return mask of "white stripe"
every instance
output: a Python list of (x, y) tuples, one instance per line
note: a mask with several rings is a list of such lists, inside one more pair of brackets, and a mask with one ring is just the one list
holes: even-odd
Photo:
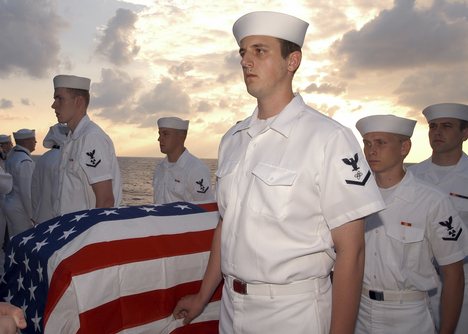
[(100, 269), (89, 273), (73, 277), (73, 283), (76, 294), (76, 301), (80, 313), (87, 311), (107, 302), (126, 296), (157, 290), (170, 288), (177, 285), (202, 279), (205, 271), (209, 256), (209, 252), (199, 253), (132, 263)]
[(58, 250), (49, 258), (47, 268), (49, 275), (49, 285), (53, 273), (62, 260), (72, 255), (85, 246), (91, 244), (105, 241), (120, 240), (150, 236), (165, 235), (170, 235), (189, 232), (194, 232), (207, 230), (215, 228), (218, 222), (219, 216), (218, 211), (201, 213), (191, 215), (171, 216), (160, 217), (156, 216), (146, 216), (139, 218), (120, 220), (102, 222), (93, 226), (65, 246)]

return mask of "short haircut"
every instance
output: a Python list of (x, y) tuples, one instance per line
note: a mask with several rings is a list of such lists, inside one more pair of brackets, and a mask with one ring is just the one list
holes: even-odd
[(468, 128), (468, 121), (466, 120), (460, 120), (460, 130), (464, 130), (464, 129)]
[(84, 98), (85, 102), (85, 106), (88, 107), (90, 100), (90, 95), (88, 90), (77, 89), (71, 88), (67, 88), (68, 92), (74, 97), (76, 97), (80, 96)]
[(292, 42), (279, 38), (278, 39), (280, 43), (281, 53), (282, 58), (285, 59), (292, 53), (296, 51), (301, 52), (301, 47), (298, 45)]

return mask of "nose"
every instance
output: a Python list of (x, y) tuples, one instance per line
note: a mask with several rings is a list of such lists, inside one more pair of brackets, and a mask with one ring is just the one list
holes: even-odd
[(52, 110), (53, 109), (57, 108), (55, 107), (56, 103), (55, 99), (51, 106)]
[(253, 66), (253, 63), (251, 58), (246, 51), (242, 57), (240, 64), (241, 64), (242, 68), (249, 68)]

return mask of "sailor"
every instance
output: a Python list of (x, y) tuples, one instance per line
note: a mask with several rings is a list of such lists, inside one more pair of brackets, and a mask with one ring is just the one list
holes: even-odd
[(187, 136), (189, 121), (181, 119), (177, 117), (163, 117), (158, 120), (159, 135), (158, 139), (161, 153), (166, 154), (164, 160), (156, 166), (153, 179), (153, 196), (155, 204), (169, 203), (178, 201), (191, 202), (214, 202), (214, 197), (211, 185), (211, 181), (209, 168), (198, 158), (191, 154), (185, 146), (185, 141)]
[(6, 171), (13, 176), (13, 188), (11, 192), (6, 195), (3, 208), (6, 217), (9, 236), (12, 237), (32, 227), (33, 227), (31, 201), (31, 185), (32, 175), (35, 164), (31, 157), (31, 153), (35, 150), (36, 143), (35, 130), (26, 129), (22, 129), (13, 133), (16, 145), (12, 149), (6, 162)]
[(122, 188), (119, 167), (115, 153), (113, 142), (109, 137), (98, 125), (91, 121), (87, 114), (87, 110), (90, 98), (90, 79), (71, 75), (58, 75), (53, 79), (54, 87), (54, 101), (52, 105), (59, 123), (67, 124), (70, 131), (64, 144), (61, 148), (61, 159), (58, 178), (59, 182), (59, 194), (54, 216), (87, 209), (114, 207), (120, 204), (122, 193)]
[[(429, 125), (429, 140), (432, 150), (432, 155), (424, 161), (409, 168), (417, 176), (435, 185), (447, 194), (463, 220), (466, 232), (468, 229), (468, 155), (463, 152), (463, 144), (468, 138), (468, 105), (456, 103), (441, 103), (428, 106), (422, 111)], [(468, 258), (465, 258), (464, 263), (465, 282), (464, 301), (456, 333), (461, 334), (468, 333)], [(440, 297), (440, 290), (431, 298), (437, 323), (443, 309), (439, 308), (438, 301)]]
[(39, 157), (36, 162), (32, 179), (31, 192), (33, 220), (36, 224), (41, 223), (54, 217), (55, 212), (54, 210), (55, 204), (58, 200), (57, 196), (59, 192), (58, 186), (59, 184), (57, 176), (59, 174), (60, 154), (60, 148), (65, 142), (69, 129), (65, 124), (57, 123), (49, 128), (49, 130), (43, 141), (43, 147), (50, 149)]
[(11, 139), (11, 135), (0, 134), (0, 167), (5, 167), (5, 161), (7, 157), (13, 146)]
[(446, 279), (443, 285), (441, 303), (443, 308), (440, 333), (452, 333), (456, 327), (463, 299), (463, 268), (464, 248), (468, 239), (459, 214), (450, 201), (448, 196), (432, 185), (421, 180), (405, 169), (403, 162), (410, 151), (412, 135), (416, 121), (391, 115), (376, 115), (363, 118), (356, 123), (356, 127), (363, 137), (365, 156), (373, 172), (383, 198), (386, 204), (386, 208), (365, 218), (366, 228), (365, 266), (360, 308), (355, 333), (394, 333), (398, 323), (398, 333), (439, 333), (436, 329), (430, 310), (428, 292), (437, 286), (438, 277), (433, 262), (434, 258), (439, 263), (441, 271)]
[[(233, 32), (239, 46), (240, 61), (247, 90), (257, 101), (257, 107), (251, 116), (233, 126), (223, 137), (219, 148), (216, 193), (221, 218), (215, 231), (208, 265), (199, 292), (180, 299), (174, 311), (174, 316), (189, 322), (199, 314), (224, 276), (219, 329), (221, 334), (353, 333), (358, 309), (364, 262), (364, 223), (362, 217), (382, 209), (384, 205), (361, 149), (351, 130), (308, 106), (300, 95), (293, 92), (292, 81), (302, 59), (302, 48), (308, 23), (287, 14), (263, 11), (246, 14), (234, 23)], [(334, 265), (333, 288), (329, 275)]]
[(3, 203), (5, 195), (11, 191), (13, 184), (12, 176), (4, 171), (4, 170), (0, 165), (0, 275), (3, 274), (4, 268), (5, 253), (4, 252), (4, 243), (6, 231), (6, 220), (5, 216), (3, 212)]

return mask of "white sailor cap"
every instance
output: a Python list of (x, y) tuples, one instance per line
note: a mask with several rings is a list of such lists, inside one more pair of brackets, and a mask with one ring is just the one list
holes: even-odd
[(296, 17), (281, 13), (268, 11), (259, 11), (249, 13), (239, 18), (233, 25), (233, 33), (239, 46), (242, 39), (248, 36), (257, 35), (271, 36), (292, 42), (302, 47), (304, 42), (305, 34), (309, 24), (306, 22)]
[(442, 103), (438, 104), (431, 105), (425, 108), (422, 113), (426, 118), (428, 122), (429, 122), (435, 119), (442, 118), (454, 118), (462, 120), (468, 121), (468, 105), (456, 103)]
[(51, 148), (55, 146), (55, 145), (62, 146), (66, 139), (67, 134), (69, 130), (68, 126), (66, 124), (58, 123), (49, 128), (49, 130), (46, 136), (43, 141), (43, 146), (46, 148)]
[(167, 128), (183, 130), (188, 130), (189, 122), (188, 120), (183, 120), (177, 117), (164, 117), (159, 119), (158, 119), (157, 123), (159, 128)]
[(413, 120), (395, 116), (396, 115), (372, 115), (361, 119), (356, 123), (356, 127), (362, 136), (370, 132), (383, 132), (403, 135), (406, 136), (411, 137), (413, 133), (416, 122), (417, 121)]
[(35, 138), (35, 130), (25, 129), (21, 129), (16, 132), (13, 132), (13, 136), (15, 140), (27, 139), (31, 138)]
[(54, 88), (66, 88), (79, 89), (89, 91), (90, 87), (90, 82), (92, 81), (88, 78), (71, 75), (58, 75), (53, 78)]
[(3, 144), (11, 142), (11, 137), (12, 136), (8, 135), (1, 134), (0, 137), (0, 144)]

